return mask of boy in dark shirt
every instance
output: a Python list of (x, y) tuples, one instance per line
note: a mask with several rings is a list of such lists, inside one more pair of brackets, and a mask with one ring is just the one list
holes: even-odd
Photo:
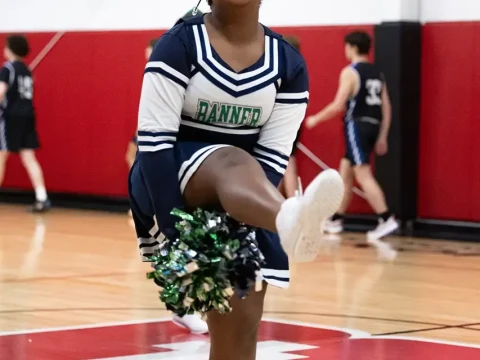
[(36, 129), (36, 122), (33, 101), (34, 86), (32, 74), (23, 60), (28, 54), (30, 49), (26, 38), (19, 35), (12, 35), (7, 38), (4, 54), (7, 61), (0, 70), (0, 187), (3, 181), (6, 163), (9, 153), (19, 153), (20, 157), (35, 190), (36, 198), (33, 208), (33, 212), (43, 212), (49, 209), (50, 205), (44, 183), (43, 172), (35, 156), (35, 152), (40, 146)]

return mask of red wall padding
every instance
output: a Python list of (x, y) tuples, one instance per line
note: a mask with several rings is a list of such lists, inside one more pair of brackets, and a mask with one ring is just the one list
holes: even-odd
[[(36, 86), (35, 99), (38, 127), (42, 149), (37, 153), (44, 169), (48, 191), (99, 195), (122, 196), (126, 195), (126, 180), (128, 169), (123, 157), (129, 140), (134, 134), (136, 126), (136, 117), (144, 64), (144, 48), (150, 39), (159, 35), (160, 31), (150, 32), (83, 32), (67, 33), (57, 44), (34, 71)], [(5, 183), (7, 187), (23, 188), (27, 189), (31, 188), (25, 172), (18, 161), (9, 160)], [(38, 53), (54, 34), (27, 34), (33, 49), (31, 59)]]
[[(126, 196), (127, 167), (124, 160), (125, 147), (135, 131), (137, 110), (144, 65), (144, 48), (150, 39), (159, 35), (162, 31), (133, 31), (129, 32), (82, 32), (66, 33), (34, 72), (36, 84), (35, 100), (38, 116), (38, 126), (42, 148), (37, 154), (43, 166), (49, 191), (99, 195)], [(276, 29), (287, 35), (295, 35), (299, 37), (308, 64), (311, 80), (311, 103), (308, 112), (318, 111), (334, 97), (338, 82), (339, 71), (347, 64), (344, 57), (343, 36), (354, 27), (337, 26)], [(337, 167), (344, 150), (342, 127), (340, 118), (321, 125), (311, 131), (304, 131), (301, 141), (331, 167)], [(30, 189), (29, 181), (18, 159), (9, 159), (5, 187)], [(321, 170), (299, 152), (298, 161), (304, 186)], [(38, 53), (54, 34), (35, 34), (27, 34), (33, 49), (30, 61)], [(370, 212), (368, 205), (357, 197), (351, 207), (352, 212)], [(372, 26), (355, 27), (372, 32)], [(0, 41), (4, 41), (4, 36), (0, 35)]]
[[(127, 170), (123, 156), (129, 139), (135, 131), (136, 115), (144, 61), (144, 48), (149, 39), (159, 35), (160, 31), (136, 32), (82, 32), (66, 34), (52, 50), (34, 72), (36, 83), (36, 102), (38, 113), (38, 126), (43, 147), (38, 154), (44, 168), (47, 184), (50, 191), (117, 196), (125, 196)], [(480, 134), (480, 72), (477, 67), (480, 62), (480, 22), (425, 24), (423, 33), (420, 164), (419, 187), (419, 217), (430, 218), (480, 221), (480, 148), (477, 144)], [(338, 73), (346, 63), (343, 54), (343, 36), (351, 26), (277, 29), (284, 33), (296, 35), (300, 38), (311, 76), (311, 103), (309, 113), (318, 110), (332, 99), (337, 85)], [(343, 153), (342, 126), (338, 120), (323, 124), (311, 131), (305, 131), (301, 141), (329, 165), (335, 167)], [(30, 183), (18, 159), (11, 158), (4, 186), (29, 189)], [(299, 152), (300, 173), (306, 185), (320, 169)], [(28, 34), (33, 49), (32, 57), (38, 53), (54, 34)], [(352, 212), (370, 212), (369, 207), (357, 197), (352, 207)], [(371, 25), (362, 28), (372, 32)], [(0, 43), (5, 37), (0, 35)]]
[(480, 221), (480, 45), (480, 22), (465, 23), (444, 23), (426, 24), (423, 29), (421, 109), (419, 189), (419, 201), (418, 208), (419, 216), (425, 218)]

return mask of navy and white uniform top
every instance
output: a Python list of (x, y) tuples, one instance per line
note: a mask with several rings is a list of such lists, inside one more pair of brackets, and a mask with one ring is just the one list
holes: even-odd
[[(203, 16), (181, 22), (159, 39), (146, 66), (139, 109), (138, 132), (138, 150), (135, 163), (130, 173), (129, 191), (140, 250), (143, 259), (148, 259), (163, 237), (175, 236), (175, 218), (170, 215), (171, 209), (184, 207), (182, 194), (189, 180), (205, 159), (216, 150), (226, 146), (233, 146), (243, 149), (256, 158), (272, 184), (278, 186), (287, 166), (297, 132), (305, 115), (309, 96), (308, 75), (304, 58), (279, 35), (265, 27), (265, 53), (255, 64), (240, 72), (233, 71), (218, 55), (210, 44)], [(287, 287), (289, 281), (288, 258), (281, 246), (278, 235), (258, 228), (256, 233), (260, 248), (266, 260), (262, 273), (265, 280), (274, 286)]]
[(30, 118), (34, 116), (33, 95), (33, 79), (32, 74), (28, 67), (21, 61), (14, 61), (12, 62), (6, 62), (0, 70), (0, 82), (3, 82), (7, 84), (7, 91), (6, 96), (0, 106), (0, 118), (2, 117), (2, 113), (4, 113), (10, 117), (17, 117), (15, 116)]
[(351, 68), (354, 70), (358, 77), (358, 87), (356, 93), (347, 103), (347, 111), (345, 117), (345, 121), (354, 120), (359, 120), (379, 124), (382, 120), (382, 93), (385, 81), (385, 77), (375, 65), (365, 62), (359, 62), (351, 65)]
[[(166, 151), (183, 142), (198, 142), (212, 144), (236, 146), (252, 154), (267, 171), (272, 182), (278, 183), (284, 174), (297, 132), (305, 115), (309, 97), (309, 85), (306, 65), (302, 56), (278, 34), (265, 27), (265, 53), (256, 63), (240, 72), (236, 72), (220, 58), (211, 45), (204, 22), (204, 17), (200, 16), (184, 21), (173, 28), (159, 39), (146, 66), (139, 110), (138, 131), (138, 144), (139, 154)], [(182, 183), (182, 192), (186, 184)]]

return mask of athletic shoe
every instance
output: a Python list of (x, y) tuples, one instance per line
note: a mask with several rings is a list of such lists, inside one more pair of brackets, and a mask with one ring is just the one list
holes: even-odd
[(367, 240), (369, 243), (375, 240), (381, 239), (382, 238), (396, 231), (399, 227), (398, 223), (395, 218), (392, 216), (386, 221), (382, 221), (384, 220), (380, 219), (377, 227), (373, 230), (368, 232), (367, 235)]
[(294, 262), (302, 262), (313, 261), (318, 254), (324, 227), (325, 221), (337, 211), (341, 203), (344, 192), (344, 186), (342, 178), (337, 171), (330, 169), (324, 171), (317, 176), (306, 189), (303, 195), (288, 199), (283, 203), (276, 220), (276, 224), (283, 248)]
[(327, 219), (325, 223), (325, 232), (329, 234), (338, 234), (343, 232), (344, 231), (343, 224), (343, 220), (336, 220), (332, 221), (331, 219)]
[(48, 211), (51, 207), (51, 203), (48, 199), (44, 201), (39, 201), (37, 200), (34, 204), (31, 210), (32, 212), (37, 213), (43, 213)]
[(207, 324), (200, 316), (196, 314), (190, 315), (185, 315), (181, 317), (175, 314), (172, 319), (173, 323), (180, 327), (187, 329), (194, 334), (204, 334), (208, 333), (208, 328)]

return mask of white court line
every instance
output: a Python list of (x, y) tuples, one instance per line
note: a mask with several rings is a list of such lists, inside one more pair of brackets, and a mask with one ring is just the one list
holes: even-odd
[(351, 335), (351, 339), (359, 339), (370, 338), (371, 334), (367, 332), (359, 330), (353, 329), (342, 328), (338, 327), (316, 324), (287, 320), (270, 318), (262, 318), (262, 321), (264, 321), (282, 324), (289, 325), (307, 327), (318, 329), (322, 329), (342, 332), (347, 333)]
[(0, 332), (0, 336), (18, 335), (27, 334), (41, 333), (52, 332), (64, 331), (77, 330), (98, 328), (107, 327), (121, 326), (128, 325), (143, 324), (159, 322), (164, 322), (171, 321), (171, 318), (159, 318), (155, 319), (141, 320), (136, 320), (120, 322), (112, 322), (71, 326), (31, 329), (18, 330), (14, 331)]
[(459, 342), (444, 340), (431, 339), (419, 337), (412, 337), (402, 336), (389, 335), (385, 336), (372, 336), (372, 338), (377, 339), (389, 339), (396, 340), (411, 341), (415, 341), (431, 343), (446, 345), (449, 345), (465, 347), (480, 349), (480, 345)]
[[(303, 322), (269, 318), (262, 318), (262, 321), (288, 325), (307, 327), (318, 329), (322, 329), (343, 332), (351, 335), (351, 339), (364, 340), (384, 339), (408, 341), (414, 341), (464, 347), (480, 349), (480, 345), (444, 340), (439, 340), (417, 337), (411, 337), (390, 335), (384, 336), (374, 336), (367, 332), (359, 330)], [(78, 330), (130, 325), (145, 324), (159, 322), (166, 322), (171, 321), (171, 318), (156, 318), (158, 319), (138, 320), (119, 322), (113, 322), (93, 324), (61, 327), (42, 328), (30, 330), (22, 330), (6, 332), (0, 332), (0, 336), (19, 335), (52, 332)]]
[[(18, 330), (14, 331), (0, 332), (0, 336), (18, 335), (40, 333), (77, 330), (119, 326), (154, 323), (157, 322), (166, 322), (171, 321), (171, 318), (156, 318), (158, 319), (137, 320), (118, 322), (112, 322), (93, 324), (69, 326), (32, 329)], [(270, 318), (262, 318), (262, 321), (270, 322), (288, 325), (299, 326), (343, 332), (350, 334), (352, 338), (366, 338), (371, 337), (369, 333), (363, 331), (323, 325), (286, 320)]]

